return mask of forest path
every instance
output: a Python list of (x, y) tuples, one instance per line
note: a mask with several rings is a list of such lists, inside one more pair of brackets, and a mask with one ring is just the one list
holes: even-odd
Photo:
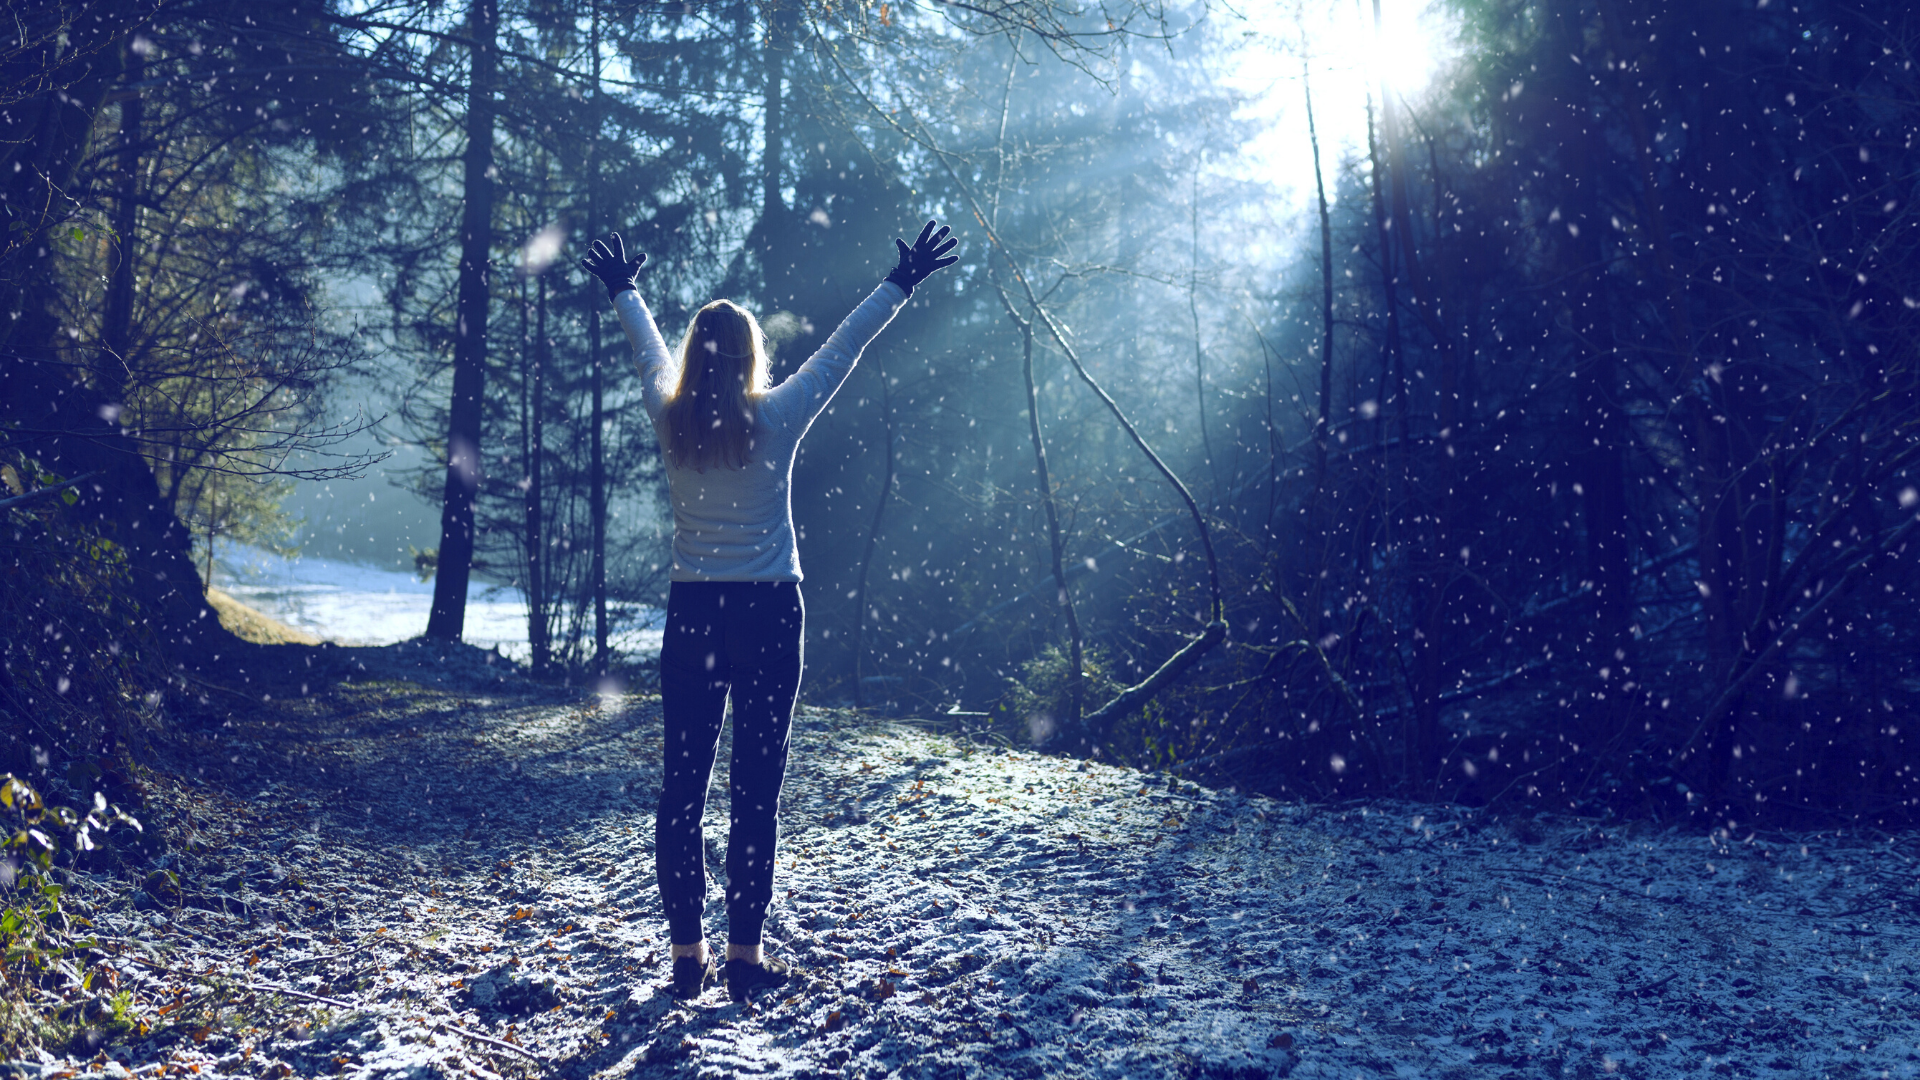
[[(1472, 811), (1376, 803), (1333, 809), (1150, 783), (1135, 771), (975, 746), (905, 724), (805, 708), (797, 718), (769, 948), (797, 962), (794, 983), (746, 1008), (716, 989), (685, 1004), (665, 994), (665, 947), (650, 853), (660, 735), (657, 697), (572, 701), (504, 688), (492, 695), (382, 683), (345, 686), (210, 733), (202, 782), (170, 789), (176, 827), (198, 850), (174, 857), (186, 896), (167, 910), (133, 910), (104, 884), (74, 894), (99, 927), (129, 940), (125, 979), (147, 1001), (212, 1001), (227, 1017), (168, 1051), (202, 1075), (559, 1076), (1239, 1077), (1393, 1075), (1757, 1075), (1914, 1075), (1920, 929), (1913, 915), (1911, 837), (1902, 843), (1611, 832), (1576, 823), (1491, 827)], [(709, 865), (717, 872), (724, 843), (724, 746), (708, 823)], [(706, 925), (725, 937), (716, 885)]]

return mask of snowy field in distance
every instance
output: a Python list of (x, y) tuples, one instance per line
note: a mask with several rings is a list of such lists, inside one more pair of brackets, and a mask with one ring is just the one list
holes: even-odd
[[(291, 626), (342, 645), (387, 645), (417, 637), (426, 629), (434, 585), (407, 573), (311, 556), (287, 558), (246, 545), (221, 542), (216, 549), (213, 584), (243, 602)], [(476, 579), (470, 588), (463, 634), (466, 643), (498, 651), (520, 663), (529, 657), (525, 595), (516, 587), (489, 584)], [(612, 605), (613, 649), (631, 655), (654, 655), (660, 649), (662, 612), (641, 605)]]

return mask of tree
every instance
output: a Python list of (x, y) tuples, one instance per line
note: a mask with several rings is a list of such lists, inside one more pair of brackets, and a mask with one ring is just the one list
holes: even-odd
[[(57, 473), (94, 475), (74, 509), (126, 549), (139, 599), (170, 641), (187, 644), (222, 635), (200, 598), (188, 534), (176, 517), (185, 470), (160, 489), (148, 463), (168, 459), (175, 467), (260, 476), (282, 470), (286, 453), (338, 435), (305, 412), (327, 363), (286, 353), (300, 271), (275, 263), (286, 252), (265, 241), (244, 244), (246, 265), (193, 264), (200, 252), (146, 244), (141, 204), (161, 222), (193, 203), (216, 218), (199, 235), (216, 235), (239, 209), (236, 191), (256, 178), (267, 146), (299, 144), (326, 153), (359, 87), (350, 59), (295, 6), (244, 6), (207, 0), (152, 12), (127, 4), (94, 5), (81, 17), (55, 3), (28, 4), (7, 54), (3, 198), (9, 228), (0, 267), (6, 309), (3, 407), (9, 441)], [(96, 267), (112, 276), (104, 304), (90, 274)], [(153, 268), (144, 296), (135, 288), (137, 267)], [(103, 126), (109, 105), (118, 102), (117, 122)], [(209, 322), (202, 338), (181, 325)], [(199, 156), (158, 152), (198, 146)], [(268, 285), (248, 300), (249, 286)]]
[(463, 207), (460, 230), (460, 261), (451, 400), (448, 417), (445, 486), (434, 599), (426, 637), (458, 641), (464, 625), (465, 604), (475, 540), (473, 505), (481, 474), (481, 424), (490, 306), (490, 259), (493, 242), (493, 153), (495, 41), (498, 13), (494, 0), (474, 0), (468, 11), (468, 31), (471, 35), (462, 179)]

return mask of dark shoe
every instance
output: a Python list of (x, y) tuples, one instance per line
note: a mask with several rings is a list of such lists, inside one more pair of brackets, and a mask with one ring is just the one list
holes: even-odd
[(677, 998), (696, 998), (710, 985), (719, 980), (719, 968), (716, 956), (710, 951), (705, 963), (694, 957), (677, 957), (673, 959), (671, 982), (671, 993)]
[(751, 994), (784, 984), (789, 977), (790, 969), (788, 963), (767, 955), (761, 964), (753, 964), (743, 960), (730, 960), (726, 962), (724, 972), (730, 997), (733, 1002), (746, 1002)]

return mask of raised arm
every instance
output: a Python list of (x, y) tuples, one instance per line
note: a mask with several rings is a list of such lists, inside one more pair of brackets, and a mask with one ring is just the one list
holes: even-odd
[(909, 295), (892, 281), (882, 283), (845, 318), (822, 345), (794, 373), (767, 393), (763, 401), (763, 413), (802, 433), (830, 401), (850, 373), (867, 345), (888, 323)]
[(633, 350), (632, 360), (649, 393), (657, 390), (657, 381), (671, 364), (671, 354), (649, 310), (636, 290), (628, 290), (617, 295), (613, 301), (617, 316)]
[(934, 272), (959, 260), (948, 254), (957, 244), (943, 225), (935, 233), (937, 222), (928, 220), (912, 247), (896, 237), (900, 260), (882, 284), (848, 315), (816, 352), (795, 373), (768, 394), (767, 401), (802, 433), (826, 406), (849, 375), (867, 344), (882, 330), (920, 282)]
[(642, 379), (644, 392), (651, 407), (653, 396), (659, 393), (658, 379), (670, 362), (670, 353), (649, 310), (637, 291), (637, 274), (648, 258), (644, 253), (636, 253), (633, 259), (627, 257), (622, 239), (618, 233), (611, 233), (607, 241), (594, 241), (587, 256), (581, 258), (581, 266), (604, 284), (633, 352), (632, 359)]

